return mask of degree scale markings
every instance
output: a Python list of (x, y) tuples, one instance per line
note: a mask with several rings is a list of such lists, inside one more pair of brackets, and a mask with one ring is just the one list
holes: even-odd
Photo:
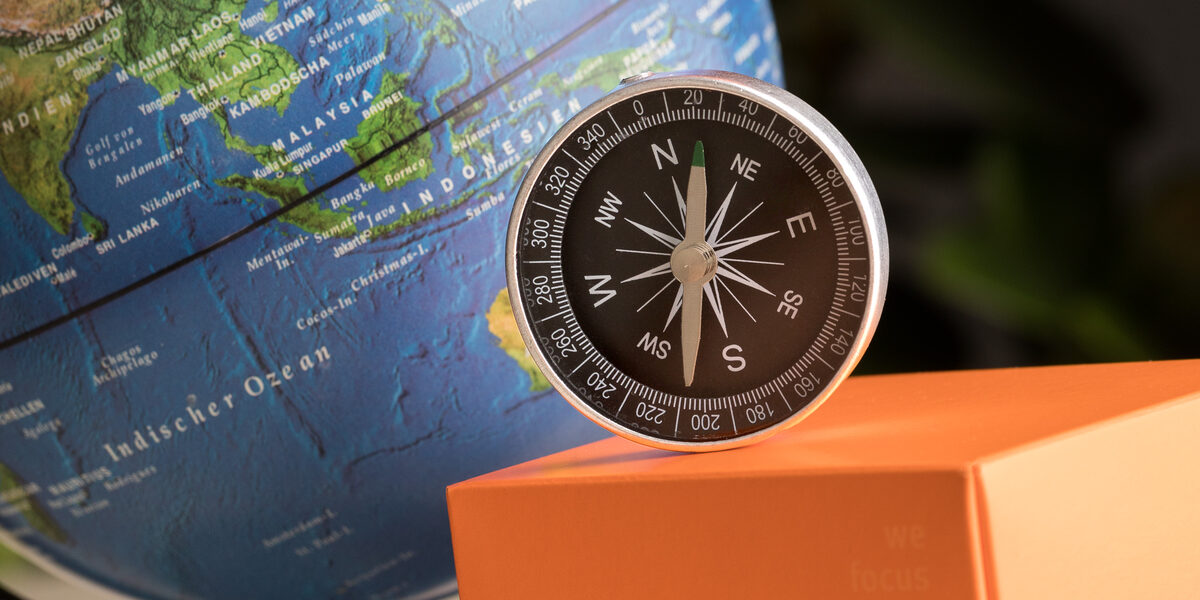
[[(720, 429), (738, 434), (756, 422), (738, 418), (738, 407), (761, 406), (765, 398), (777, 395), (787, 409), (785, 417), (808, 405), (796, 382), (812, 373), (810, 366), (814, 364), (823, 365), (829, 370), (815, 373), (817, 382), (828, 381), (838, 370), (822, 355), (828, 351), (831, 326), (844, 314), (850, 317), (861, 318), (859, 314), (842, 308), (847, 300), (851, 272), (847, 266), (869, 260), (869, 256), (857, 256), (865, 250), (860, 246), (849, 247), (850, 231), (840, 213), (848, 207), (855, 216), (854, 199), (834, 205), (830, 183), (817, 168), (817, 160), (830, 160), (818, 144), (810, 142), (805, 132), (795, 138), (789, 138), (774, 129), (779, 113), (765, 105), (757, 105), (755, 109), (766, 109), (770, 119), (738, 113), (737, 109), (725, 113), (723, 106), (724, 93), (714, 93), (717, 107), (713, 110), (706, 95), (705, 106), (686, 106), (677, 110), (672, 109), (670, 95), (682, 93), (680, 88), (660, 91), (661, 111), (631, 115), (632, 119), (622, 126), (616, 108), (621, 106), (628, 114), (629, 104), (614, 104), (591, 114), (573, 131), (577, 132), (602, 120), (614, 127), (593, 139), (576, 143), (572, 132), (555, 151), (561, 160), (550, 159), (546, 165), (561, 164), (564, 160), (574, 165), (563, 188), (560, 208), (530, 199), (530, 210), (548, 209), (560, 223), (564, 216), (591, 209), (595, 200), (589, 198), (584, 205), (590, 208), (571, 210), (588, 176), (609, 154), (638, 133), (670, 123), (694, 121), (707, 121), (731, 126), (752, 133), (777, 148), (789, 158), (788, 162), (800, 167), (819, 199), (822, 219), (811, 227), (823, 227), (843, 251), (838, 253), (832, 266), (836, 269), (832, 293), (837, 295), (836, 306), (829, 307), (820, 328), (821, 338), (791, 365), (766, 382), (751, 389), (725, 396), (707, 397), (682, 396), (646, 385), (635, 379), (611, 361), (604, 351), (600, 351), (589, 336), (580, 326), (572, 307), (577, 299), (561, 288), (555, 290), (556, 299), (562, 297), (561, 307), (536, 320), (559, 319), (571, 322), (571, 337), (578, 342), (586, 357), (577, 364), (566, 364), (562, 368), (569, 369), (568, 378), (590, 363), (594, 369), (593, 376), (600, 376), (617, 385), (622, 398), (616, 408), (597, 397), (592, 406), (603, 414), (620, 418), (631, 397), (652, 406), (675, 410), (673, 433), (677, 439), (683, 439), (687, 434), (680, 435), (679, 425), (688, 420), (684, 413), (703, 415), (724, 409), (729, 419), (728, 423), (720, 422)], [(651, 193), (640, 192), (643, 201), (661, 218), (667, 217)], [(766, 265), (784, 265), (777, 261), (729, 258), (740, 263)], [(553, 263), (560, 273), (564, 255), (558, 254), (553, 261), (524, 261), (529, 265)], [(656, 254), (636, 247), (616, 250), (630, 256)], [(641, 424), (648, 431), (661, 431), (661, 427), (673, 427), (664, 414), (661, 425)], [(794, 383), (801, 405), (795, 406), (789, 398)], [(568, 236), (562, 232), (554, 241), (555, 249), (562, 251), (562, 239)], [(675, 223), (668, 218), (669, 228), (658, 227), (663, 231), (678, 233)], [(739, 214), (731, 212), (730, 218), (749, 219), (753, 213)], [(772, 415), (782, 412), (775, 400), (770, 408)], [(756, 322), (749, 307), (742, 305), (740, 309)], [(626, 205), (634, 199), (626, 195), (620, 195)], [(673, 141), (677, 147), (682, 142), (677, 138)], [(747, 231), (742, 236), (751, 236), (754, 231)], [(624, 99), (640, 98), (644, 103), (647, 98), (643, 96)], [(544, 178), (547, 167), (540, 172)], [(645, 304), (655, 301), (651, 296)], [(593, 196), (595, 192), (581, 192)], [(561, 232), (561, 227), (556, 227), (556, 233)]]
[[(724, 93), (719, 95), (720, 103), (716, 113), (710, 111), (697, 114), (694, 106), (686, 113), (679, 111), (670, 111), (669, 100), (664, 90), (662, 94), (665, 108), (663, 113), (641, 117), (651, 121), (651, 126), (671, 121), (694, 119), (725, 121), (759, 134), (765, 130), (771, 132), (774, 138), (773, 142), (787, 153), (800, 164), (800, 160), (807, 159), (802, 165), (808, 172), (813, 164), (824, 152), (818, 151), (809, 156), (799, 152), (794, 142), (770, 130), (778, 116), (773, 110), (771, 120), (767, 125), (749, 120), (743, 114), (741, 119), (721, 119)], [(604, 111), (617, 128), (610, 140), (597, 144), (597, 149), (585, 157), (586, 164), (568, 151), (562, 148), (562, 152), (581, 168), (571, 176), (571, 183), (564, 187), (571, 187), (573, 192), (578, 190), (578, 185), (595, 164), (609, 151), (627, 138), (645, 127), (641, 122), (622, 129), (610, 111)], [(658, 396), (650, 401), (663, 403), (671, 406), (682, 406), (682, 402), (693, 399), (655, 391), (651, 396)], [(721, 404), (728, 404), (731, 410), (735, 404), (732, 398), (721, 398)], [(615, 367), (601, 356), (600, 360), (605, 364), (607, 368), (620, 373)], [(560, 213), (565, 211), (539, 203), (535, 203)], [(823, 178), (813, 170), (812, 176), (823, 183)], [(855, 202), (851, 201), (835, 207), (839, 210)], [(816, 355), (827, 367), (833, 369), (831, 365), (820, 356)], [(760, 390), (754, 390), (753, 396), (760, 396)], [(621, 372), (622, 379), (629, 379), (627, 375)], [(855, 257), (851, 260), (866, 260), (862, 257)], [(774, 385), (773, 381), (760, 387)], [(553, 316), (560, 316), (564, 311), (560, 311)], [(707, 407), (709, 399), (704, 399)], [(791, 408), (785, 397), (785, 403)], [(859, 316), (853, 313), (846, 313), (855, 316)], [(776, 379), (782, 379), (786, 374)]]

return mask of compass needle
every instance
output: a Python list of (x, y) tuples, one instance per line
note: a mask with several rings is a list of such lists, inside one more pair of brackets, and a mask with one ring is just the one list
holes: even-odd
[(515, 200), (505, 256), (513, 315), (532, 360), (564, 398), (590, 419), (624, 437), (659, 448), (695, 451), (724, 449), (760, 440), (801, 420), (825, 400), (862, 356), (879, 318), (887, 277), (887, 241), (877, 197), (858, 158), (833, 126), (799, 99), (762, 81), (732, 73), (693, 71), (641, 76), (576, 113), (533, 159)]
[(693, 384), (701, 337), (703, 297), (703, 287), (715, 272), (716, 258), (711, 249), (704, 240), (706, 224), (707, 187), (705, 177), (705, 158), (703, 143), (698, 139), (694, 146), (685, 199), (685, 237), (672, 254), (671, 267), (675, 276), (682, 284), (681, 351), (684, 385), (689, 387)]

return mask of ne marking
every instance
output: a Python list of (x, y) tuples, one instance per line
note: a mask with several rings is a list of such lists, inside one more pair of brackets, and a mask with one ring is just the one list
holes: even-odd
[(790, 405), (790, 404), (787, 399), (782, 388), (782, 386), (779, 390), (779, 393), (785, 404), (790, 412), (794, 410)]

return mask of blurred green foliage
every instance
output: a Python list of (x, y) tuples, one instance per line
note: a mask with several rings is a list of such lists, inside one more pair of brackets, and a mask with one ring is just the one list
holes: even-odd
[(859, 373), (1195, 357), (1200, 356), (1200, 242), (1200, 177), (1195, 164), (1166, 175), (1134, 198), (1119, 185), (1130, 154), (1129, 142), (1142, 128), (1154, 106), (1115, 46), (1048, 4), (1036, 2), (977, 3), (929, 1), (813, 0), (774, 3), (788, 87), (828, 117), (856, 147), (873, 178), (886, 214), (892, 249), (891, 283), (881, 323)]

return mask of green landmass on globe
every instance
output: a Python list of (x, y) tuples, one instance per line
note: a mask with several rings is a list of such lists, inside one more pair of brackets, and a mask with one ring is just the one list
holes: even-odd
[[(374, 98), (370, 115), (357, 126), (358, 136), (347, 141), (346, 150), (354, 159), (356, 163), (361, 164), (379, 155), (420, 128), (421, 120), (417, 114), (420, 104), (402, 94), (409, 76), (385, 71), (382, 77), (379, 94)], [(433, 172), (433, 145), (431, 133), (424, 132), (406, 144), (359, 171), (359, 176), (372, 183), (381, 190), (396, 189), (411, 181), (423, 180)]]
[[(0, 171), (24, 200), (60, 234), (66, 234), (75, 218), (76, 208), (69, 184), (59, 166), (61, 158), (69, 153), (80, 115), (89, 102), (87, 87), (109, 73), (111, 65), (81, 70), (64, 68), (102, 51), (129, 76), (140, 78), (159, 92), (162, 105), (169, 106), (187, 90), (198, 103), (216, 108), (252, 100), (259, 106), (270, 106), (282, 114), (290, 103), (291, 89), (272, 95), (259, 92), (300, 67), (290, 53), (280, 46), (254, 39), (242, 32), (238, 24), (245, 2), (225, 1), (191, 3), (187, 9), (151, 2), (106, 5), (80, 17), (96, 25), (89, 34), (58, 43), (53, 52), (43, 52), (12, 60), (18, 49), (0, 46), (0, 60), (20, 68), (11, 72), (14, 82), (0, 89), (0, 114), (18, 116), (2, 125), (9, 139), (0, 148)], [(104, 233), (103, 218), (84, 212), (84, 229), (99, 239)], [(209, 110), (219, 124), (229, 147), (239, 147), (238, 141), (230, 138), (225, 110)]]

